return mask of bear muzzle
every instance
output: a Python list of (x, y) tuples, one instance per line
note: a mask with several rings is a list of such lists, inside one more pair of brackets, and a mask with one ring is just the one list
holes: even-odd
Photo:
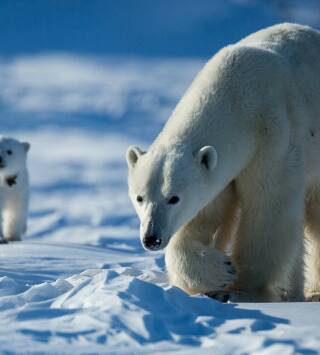
[(151, 235), (143, 238), (142, 242), (145, 249), (149, 250), (154, 251), (161, 249), (162, 240), (163, 239), (155, 235)]
[(0, 155), (0, 169), (5, 168), (5, 164), (4, 160)]

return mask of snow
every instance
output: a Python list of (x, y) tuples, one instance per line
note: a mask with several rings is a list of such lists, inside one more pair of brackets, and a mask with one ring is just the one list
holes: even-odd
[[(133, 21), (124, 44), (122, 31), (107, 31), (110, 22), (106, 21), (103, 33), (100, 13), (108, 14), (112, 2), (96, 2), (94, 17), (98, 26), (88, 31), (88, 19), (80, 14), (87, 2), (80, 0), (78, 10), (71, 19), (72, 26), (66, 28), (66, 8), (53, 8), (38, 0), (28, 8), (17, 2), (10, 16), (8, 4), (3, 7), (0, 18), (3, 27), (0, 36), (6, 56), (0, 57), (0, 94), (1, 132), (31, 142), (29, 165), (31, 180), (31, 197), (28, 232), (23, 241), (0, 246), (0, 353), (20, 353), (187, 354), (318, 354), (320, 347), (320, 333), (317, 326), (320, 315), (319, 303), (223, 304), (201, 295), (191, 297), (168, 284), (162, 252), (146, 252), (140, 244), (138, 220), (127, 195), (127, 170), (124, 157), (127, 146), (134, 143), (146, 149), (161, 128), (177, 101), (210, 54), (220, 46), (260, 27), (285, 19), (300, 19), (313, 24), (317, 23), (317, 14), (313, 9), (315, 2), (301, 10), (299, 2), (283, 2), (277, 11), (277, 1), (268, 6), (259, 1), (239, 0), (226, 2), (204, 1), (196, 12), (188, 0), (182, 10), (178, 2), (158, 2), (154, 10), (142, 0), (130, 9), (136, 14), (143, 8), (148, 15), (139, 22)], [(127, 19), (123, 10), (130, 2), (118, 1), (119, 14), (117, 28)], [(21, 15), (25, 11), (39, 15), (39, 7), (43, 13), (38, 22), (29, 20)], [(34, 29), (39, 22), (48, 32), (47, 37)], [(159, 25), (150, 32), (144, 30), (153, 20)], [(102, 47), (92, 51), (94, 37)], [(22, 26), (28, 40), (19, 38)], [(101, 34), (105, 33), (107, 46), (101, 44)], [(66, 35), (61, 39), (62, 51), (57, 45), (62, 33)], [(142, 39), (144, 44), (129, 50)], [(56, 37), (52, 38), (52, 28), (57, 28)], [(167, 6), (171, 6), (172, 13), (167, 14)], [(212, 15), (216, 20), (209, 25)], [(157, 37), (157, 45), (151, 42)]]
[[(29, 129), (21, 123), (15, 129), (8, 125), (7, 132), (32, 143), (29, 164), (32, 186), (28, 233), (23, 242), (1, 245), (0, 290), (0, 320), (5, 326), (0, 331), (0, 352), (25, 352), (81, 353), (205, 353), (210, 348), (216, 354), (271, 354), (316, 353), (320, 347), (320, 334), (313, 328), (320, 316), (319, 304), (222, 304), (200, 295), (190, 297), (180, 290), (169, 285), (164, 268), (163, 254), (144, 251), (140, 244), (138, 220), (127, 196), (125, 150), (129, 144), (138, 143), (146, 147), (162, 123), (160, 117), (155, 117), (150, 124), (150, 136), (112, 127), (102, 131), (94, 125), (83, 124), (86, 118), (64, 124), (63, 119), (51, 120), (62, 108), (58, 105), (56, 110), (42, 103), (37, 89), (37, 72), (24, 85), (23, 93), (5, 103), (10, 111), (20, 110), (19, 100), (29, 95), (38, 97), (39, 106), (33, 108), (34, 118), (27, 107), (18, 113), (17, 121), (27, 119), (35, 128)], [(135, 124), (136, 128), (144, 127), (146, 118), (155, 108), (145, 106), (138, 121), (130, 105), (131, 78), (140, 84), (141, 96), (150, 94), (151, 86), (157, 99), (166, 91), (167, 99), (165, 106), (178, 98), (203, 62), (177, 59), (170, 61), (144, 60), (140, 63), (128, 60), (123, 67), (130, 69), (117, 95), (127, 90), (127, 95), (121, 98), (123, 109), (130, 112), (123, 123)], [(97, 64), (96, 59), (69, 57), (53, 55), (40, 58), (41, 66), (51, 68), (51, 77), (56, 77), (52, 68), (73, 67), (73, 80), (77, 83), (87, 77), (81, 64), (83, 60), (93, 73)], [(71, 73), (65, 77), (66, 85), (58, 79), (41, 83), (42, 90), (50, 94), (53, 89), (58, 97), (63, 90), (67, 91)], [(151, 84), (152, 79), (143, 86), (143, 68), (146, 64), (153, 76), (160, 72), (177, 75), (169, 81), (163, 76), (164, 83)], [(96, 95), (100, 97), (100, 81), (93, 77), (79, 85), (83, 90), (92, 89), (91, 104), (95, 113)], [(119, 69), (118, 64), (105, 59), (98, 64), (99, 70), (107, 76), (110, 72), (116, 77)], [(38, 56), (17, 59), (19, 68), (31, 67), (40, 61)], [(6, 76), (8, 86), (18, 88), (21, 83), (20, 74), (12, 77)], [(2, 68), (15, 71), (13, 62)], [(76, 110), (81, 113), (82, 103)], [(183, 75), (183, 68), (189, 68)], [(180, 68), (176, 74), (174, 67)], [(72, 59), (76, 65), (69, 64)]]

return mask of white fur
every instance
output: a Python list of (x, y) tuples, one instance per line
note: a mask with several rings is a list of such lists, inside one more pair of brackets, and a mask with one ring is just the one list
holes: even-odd
[[(315, 221), (320, 219), (320, 163), (320, 33), (310, 27), (291, 24), (280, 24), (255, 33), (236, 44), (223, 48), (203, 68), (177, 106), (161, 133), (146, 153), (136, 148), (129, 148), (127, 155), (129, 167), (129, 192), (141, 221), (141, 238), (153, 234), (162, 238), (160, 248), (167, 246), (166, 262), (171, 282), (190, 293), (218, 291), (233, 281), (224, 258), (216, 248), (224, 249), (229, 239), (234, 238), (232, 259), (237, 269), (237, 278), (229, 289), (234, 299), (250, 301), (271, 301), (280, 299), (279, 285), (287, 287), (289, 299), (303, 299), (303, 233), (306, 201), (310, 200), (307, 222), (315, 253), (309, 258), (313, 268), (312, 294), (320, 293), (320, 223)], [(181, 200), (175, 205), (167, 204), (171, 196), (178, 196)], [(142, 202), (135, 201), (138, 194), (144, 198)]]
[[(0, 155), (2, 163), (0, 169), (0, 215), (1, 227), (0, 231), (2, 239), (6, 241), (16, 241), (20, 240), (27, 227), (27, 220), (29, 193), (29, 181), (26, 161), (27, 153), (30, 147), (28, 143), (21, 143), (12, 138), (0, 138)], [(11, 184), (8, 184), (8, 178), (14, 178), (15, 183)]]

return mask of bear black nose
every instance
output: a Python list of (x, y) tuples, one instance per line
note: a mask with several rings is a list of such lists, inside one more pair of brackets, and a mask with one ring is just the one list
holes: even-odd
[(158, 249), (160, 246), (162, 241), (159, 237), (155, 235), (151, 235), (143, 238), (143, 244), (147, 249), (151, 250)]

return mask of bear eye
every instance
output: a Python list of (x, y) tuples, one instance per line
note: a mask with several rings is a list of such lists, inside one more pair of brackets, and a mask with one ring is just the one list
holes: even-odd
[(12, 155), (12, 151), (11, 150), (7, 150), (6, 152), (8, 155)]
[(143, 197), (139, 195), (138, 195), (136, 199), (138, 201), (136, 202), (140, 202), (139, 203), (143, 201)]
[(168, 202), (170, 204), (175, 204), (179, 202), (179, 197), (178, 196), (174, 196), (170, 198)]

